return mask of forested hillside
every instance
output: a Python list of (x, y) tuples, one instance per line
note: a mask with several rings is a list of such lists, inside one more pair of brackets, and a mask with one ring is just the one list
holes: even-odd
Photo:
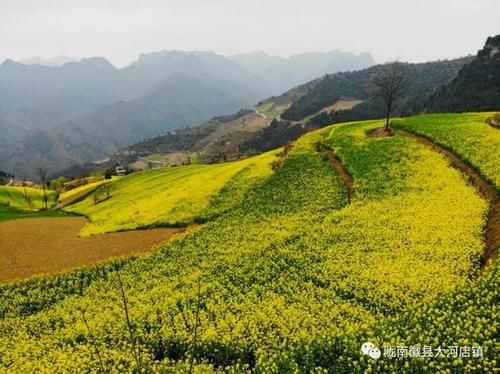
[[(284, 120), (298, 121), (310, 116), (310, 121), (315, 124), (324, 124), (355, 119), (379, 118), (384, 116), (384, 107), (374, 92), (373, 80), (381, 73), (381, 66), (377, 65), (368, 69), (355, 72), (340, 73), (327, 76), (305, 95), (293, 103), (281, 116)], [(396, 114), (407, 115), (417, 113), (422, 110), (428, 97), (439, 88), (453, 79), (465, 63), (470, 62), (470, 57), (447, 61), (440, 61), (418, 64), (406, 64), (406, 79), (402, 96), (396, 109)], [(321, 111), (343, 98), (360, 99), (362, 103), (347, 111), (336, 112)]]
[(500, 35), (492, 37), (488, 38), (484, 47), (478, 53), (475, 59), (471, 62), (463, 67), (456, 77), (448, 84), (438, 90), (429, 100), (427, 106), (429, 111), (438, 112), (460, 112), (484, 110), (500, 110)]

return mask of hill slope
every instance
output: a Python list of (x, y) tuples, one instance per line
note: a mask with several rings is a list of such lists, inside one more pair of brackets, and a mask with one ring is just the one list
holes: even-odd
[[(311, 122), (317, 124), (324, 124), (349, 120), (354, 120), (384, 117), (384, 108), (374, 94), (373, 79), (380, 74), (381, 64), (373, 67), (356, 72), (340, 73), (327, 76), (319, 82), (303, 96), (294, 102), (281, 116), (284, 120), (298, 121), (308, 117)], [(444, 84), (449, 83), (457, 74), (464, 64), (468, 62), (470, 58), (406, 65), (406, 80), (402, 96), (396, 109), (396, 114), (411, 115), (421, 111), (428, 97)], [(362, 103), (347, 111), (340, 111), (336, 114), (328, 111), (321, 112), (326, 108), (345, 98), (360, 100)]]
[[(94, 235), (106, 232), (127, 230), (144, 227), (157, 226), (185, 226), (196, 221), (200, 222), (224, 212), (235, 206), (254, 185), (255, 181), (271, 174), (271, 164), (276, 158), (276, 152), (270, 152), (257, 157), (232, 163), (163, 168), (134, 174), (113, 183), (111, 199), (95, 204), (93, 196), (65, 208), (65, 210), (86, 215), (91, 221), (82, 231), (82, 235)], [(226, 201), (216, 197), (220, 192)]]
[[(71, 164), (98, 159), (105, 153), (111, 153), (124, 146), (148, 137), (184, 126), (198, 124), (215, 115), (222, 115), (252, 105), (263, 98), (280, 91), (272, 88), (270, 81), (274, 73), (259, 75), (253, 71), (249, 71), (234, 60), (209, 52), (162, 51), (140, 55), (139, 59), (125, 68), (117, 69), (103, 58), (96, 57), (52, 67), (37, 64), (29, 65), (8, 60), (0, 66), (0, 130), (3, 135), (0, 139), (0, 167), (17, 175), (32, 177), (32, 170), (35, 166), (22, 154), (32, 154), (37, 157), (43, 151), (42, 161), (51, 163), (54, 172)], [(177, 84), (173, 89), (178, 90), (182, 96), (191, 85), (180, 79), (174, 79), (178, 74), (216, 87), (235, 99), (232, 105), (228, 105), (227, 98), (215, 92), (210, 94), (221, 103), (214, 101), (211, 109), (203, 108), (198, 111), (192, 102), (199, 99), (201, 104), (210, 102), (211, 98), (200, 99), (202, 93), (209, 94), (206, 88), (192, 93), (193, 101), (185, 97), (183, 102), (178, 98), (172, 99), (172, 93), (165, 95), (165, 107), (171, 110), (172, 114), (168, 115), (153, 103), (149, 104), (145, 100), (157, 100), (161, 86)], [(307, 67), (315, 62), (329, 71), (342, 68), (351, 69), (358, 67), (357, 57), (346, 54), (338, 53), (334, 56), (320, 54), (307, 56)], [(291, 64), (287, 70), (295, 79), (307, 79), (299, 74), (305, 67), (300, 64)], [(135, 117), (136, 125), (131, 127), (129, 117)]]
[[(380, 120), (330, 126), (299, 138), (276, 171), (263, 177), (230, 209), (181, 239), (167, 244), (148, 258), (125, 261), (65, 275), (0, 287), (0, 364), (6, 370), (18, 372), (92, 370), (131, 371), (139, 367), (146, 371), (202, 371), (233, 370), (237, 372), (394, 372), (461, 371), (493, 372), (496, 366), (496, 328), (499, 272), (497, 262), (477, 274), (484, 251), (483, 232), (489, 204), (457, 169), (453, 168), (445, 157), (415, 139), (401, 134), (377, 139), (369, 134), (384, 125)], [(446, 349), (443, 356), (393, 358), (382, 347), (411, 346)], [(469, 154), (477, 153), (477, 144), (464, 143), (454, 127), (460, 125), (460, 117), (432, 116), (443, 121), (439, 126), (424, 121), (425, 132), (445, 124), (457, 138), (448, 145), (453, 152), (458, 143)], [(344, 182), (318, 147), (318, 143), (332, 150), (354, 180), (354, 195), (349, 203)], [(371, 341), (384, 352), (378, 361), (360, 353), (361, 343)], [(500, 155), (500, 139), (479, 137), (481, 145)], [(469, 347), (470, 355), (460, 360), (445, 355), (459, 345)], [(411, 126), (419, 129), (419, 116)], [(496, 181), (500, 169), (492, 169)], [(102, 361), (95, 355), (97, 345)], [(467, 125), (471, 130), (480, 124)]]
[[(27, 210), (35, 210), (41, 209), (45, 207), (43, 193), (41, 189), (26, 187), (27, 188), (20, 187), (0, 186), (0, 206), (5, 206)], [(57, 195), (54, 191), (47, 191), (48, 201), (49, 208), (55, 204)], [(30, 208), (28, 199), (31, 201), (31, 209)], [(25, 191), (28, 196), (27, 200), (25, 196)]]

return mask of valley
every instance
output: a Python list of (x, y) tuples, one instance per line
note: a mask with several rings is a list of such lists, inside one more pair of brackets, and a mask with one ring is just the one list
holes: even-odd
[[(328, 72), (333, 73), (341, 70), (366, 67), (375, 63), (369, 54), (357, 55), (342, 51), (320, 54), (304, 54), (297, 58), (307, 65), (295, 63), (296, 58), (284, 59), (279, 64), (294, 78), (278, 79), (276, 70), (260, 70), (252, 65), (240, 64), (241, 59), (228, 57), (209, 52), (195, 51), (187, 52), (174, 50), (142, 54), (128, 66), (118, 69), (103, 57), (94, 57), (78, 60), (64, 58), (62, 64), (51, 65), (38, 58), (18, 62), (8, 59), (0, 65), (0, 125), (3, 135), (0, 139), (0, 169), (33, 179), (34, 175), (33, 159), (51, 169), (51, 175), (71, 166), (108, 157), (128, 146), (143, 140), (190, 126), (196, 126), (217, 116), (233, 113), (242, 108), (248, 108), (264, 97), (280, 93), (298, 84)], [(264, 66), (272, 64), (265, 56), (257, 56)]]

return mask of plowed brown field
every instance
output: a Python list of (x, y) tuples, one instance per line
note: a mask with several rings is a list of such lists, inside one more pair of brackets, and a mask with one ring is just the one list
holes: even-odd
[(57, 272), (74, 268), (93, 264), (107, 259), (149, 251), (155, 246), (168, 241), (174, 234), (184, 231), (183, 229), (167, 228), (121, 232), (82, 238), (78, 237), (79, 230), (87, 223), (83, 217), (69, 217), (67, 218), (45, 218), (13, 220), (0, 223), (0, 281), (5, 281), (26, 278), (37, 274)]

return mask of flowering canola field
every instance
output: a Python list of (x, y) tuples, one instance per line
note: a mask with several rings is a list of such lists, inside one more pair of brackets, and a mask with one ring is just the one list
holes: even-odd
[[(245, 190), (251, 188), (255, 180), (271, 173), (270, 163), (276, 159), (276, 152), (269, 152), (254, 158), (230, 163), (209, 165), (194, 165), (183, 167), (160, 168), (133, 174), (114, 182), (111, 193), (112, 198), (95, 205), (94, 196), (88, 196), (84, 201), (65, 207), (66, 211), (87, 215), (91, 222), (82, 229), (81, 235), (86, 236), (108, 232), (119, 231), (156, 226), (185, 226), (196, 219), (201, 220), (207, 216), (229, 208), (238, 201), (237, 195), (241, 198)], [(217, 196), (220, 191), (223, 195), (232, 194), (230, 199), (222, 199), (229, 204), (224, 205)]]
[(463, 160), (467, 162), (473, 167), (500, 192), (500, 175), (499, 171), (500, 159), (500, 131), (486, 123), (486, 120), (494, 114), (492, 113), (484, 113), (446, 114), (438, 114), (424, 115), (400, 119), (393, 122), (397, 128), (404, 129), (422, 135), (451, 150)]
[[(72, 202), (77, 200), (90, 193), (105, 183), (111, 182), (111, 180), (107, 180), (103, 179), (95, 182), (91, 182), (87, 184), (83, 185), (61, 193), (58, 199), (58, 203), (64, 206)], [(118, 176), (114, 178), (119, 178)]]
[[(185, 236), (164, 246), (150, 257), (126, 260), (49, 278), (1, 286), (0, 293), (0, 370), (16, 372), (141, 371), (146, 372), (259, 372), (272, 373), (305, 372), (426, 372), (431, 370), (491, 372), (497, 365), (495, 348), (498, 290), (498, 266), (494, 264), (477, 276), (483, 245), (483, 231), (488, 205), (458, 171), (450, 167), (444, 158), (413, 139), (400, 135), (374, 139), (367, 134), (383, 124), (379, 121), (335, 125), (300, 137), (277, 171), (264, 168), (252, 178), (252, 188), (245, 190), (245, 166), (225, 178), (224, 187), (210, 190), (216, 192), (203, 195), (201, 187), (193, 187), (203, 201), (192, 210), (183, 207), (177, 216), (173, 207), (165, 217), (203, 217), (206, 223)], [(443, 356), (370, 359), (359, 350), (367, 340), (381, 347), (395, 346), (481, 346), (482, 357), (456, 358)], [(346, 188), (326, 157), (317, 151), (319, 143), (332, 148), (354, 180), (354, 197), (349, 205)], [(193, 168), (179, 169), (179, 180), (167, 179), (159, 170), (143, 176), (171, 182), (163, 189), (176, 189), (192, 180)], [(208, 186), (225, 172), (217, 168), (200, 170)], [(82, 203), (80, 207), (96, 217), (107, 214)], [(122, 215), (115, 228), (126, 224)], [(147, 223), (147, 210), (139, 214)], [(160, 189), (149, 198), (161, 197)], [(158, 220), (156, 212), (149, 217)]]

